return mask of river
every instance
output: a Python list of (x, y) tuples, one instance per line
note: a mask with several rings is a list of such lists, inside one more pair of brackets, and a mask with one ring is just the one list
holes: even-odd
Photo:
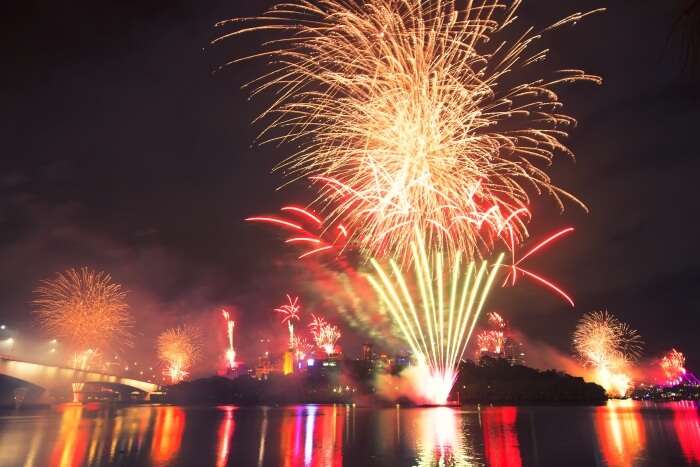
[(605, 406), (594, 407), (548, 406), (467, 406), (459, 408), (398, 408), (376, 409), (340, 405), (330, 406), (304, 405), (284, 407), (240, 407), (232, 406), (186, 407), (163, 405), (112, 406), (101, 404), (66, 404), (43, 409), (0, 412), (0, 466), (78, 466), (82, 465), (288, 467), (327, 466), (339, 467), (392, 466), (658, 466), (700, 465), (700, 420), (697, 404), (688, 402), (659, 404), (628, 401), (611, 401)]

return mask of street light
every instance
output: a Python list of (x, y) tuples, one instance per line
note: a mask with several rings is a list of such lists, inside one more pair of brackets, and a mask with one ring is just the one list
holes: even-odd
[(0, 330), (6, 330), (6, 326), (7, 325), (4, 324), (0, 325)]

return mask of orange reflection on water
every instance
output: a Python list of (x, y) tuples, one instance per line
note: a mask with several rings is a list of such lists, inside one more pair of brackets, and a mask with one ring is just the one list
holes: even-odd
[(174, 458), (179, 451), (185, 424), (185, 413), (181, 408), (169, 406), (156, 408), (156, 418), (153, 439), (151, 449), (151, 456), (153, 460), (160, 463), (167, 462)]
[(345, 420), (348, 408), (341, 406), (311, 406), (291, 408), (284, 413), (281, 423), (280, 451), (281, 465), (285, 467), (341, 467), (343, 463), (343, 447)]
[(59, 409), (62, 413), (61, 417), (59, 434), (53, 449), (50, 462), (51, 466), (60, 467), (69, 467), (82, 465), (86, 455), (88, 440), (88, 429), (82, 421), (83, 406), (70, 404), (59, 407)]
[(690, 464), (700, 464), (700, 418), (698, 415), (698, 406), (696, 402), (684, 401), (686, 402), (676, 402), (669, 404), (673, 410), (674, 420), (674, 429), (685, 458)]
[(227, 465), (230, 452), (230, 448), (234, 432), (235, 425), (234, 418), (234, 412), (237, 408), (230, 406), (219, 407), (220, 410), (224, 411), (224, 416), (221, 421), (217, 434), (218, 440), (217, 454), (216, 467), (222, 467)]
[(605, 407), (597, 407), (594, 416), (596, 432), (601, 452), (605, 460), (609, 465), (622, 466), (632, 466), (639, 455), (645, 449), (646, 439), (642, 417), (633, 400), (610, 400)]
[(283, 467), (298, 467), (303, 465), (302, 449), (302, 440), (303, 436), (302, 425), (302, 416), (303, 410), (300, 406), (291, 410), (284, 412), (281, 423), (281, 444), (280, 448), (282, 463)]
[(484, 444), (485, 456), (489, 466), (494, 467), (518, 467), (522, 466), (522, 462), (518, 438), (516, 429), (517, 411), (517, 407), (489, 407), (481, 411), (481, 421), (483, 429)]
[(445, 407), (422, 409), (418, 416), (419, 440), (418, 447), (419, 467), (451, 465), (449, 466), (461, 467), (471, 465), (469, 457), (466, 450), (464, 436), (458, 426), (458, 422), (455, 411), (451, 408)]

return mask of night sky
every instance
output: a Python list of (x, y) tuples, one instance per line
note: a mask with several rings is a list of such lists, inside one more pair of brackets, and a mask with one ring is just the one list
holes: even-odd
[[(229, 42), (213, 49), (207, 43), (218, 34), (212, 25), (222, 19), (262, 13), (271, 2), (250, 0), (78, 2), (24, 1), (5, 9), (0, 44), (2, 54), (0, 144), (0, 319), (26, 336), (37, 335), (30, 304), (36, 283), (60, 270), (85, 265), (105, 270), (130, 291), (129, 305), (140, 324), (136, 352), (153, 352), (153, 337), (167, 326), (194, 321), (212, 335), (220, 306), (233, 306), (238, 321), (243, 358), (252, 358), (261, 348), (253, 342), (269, 335), (284, 335), (270, 309), (283, 302), (285, 292), (298, 292), (311, 309), (337, 321), (346, 332), (342, 343), (352, 353), (366, 337), (350, 330), (314, 294), (314, 286), (272, 230), (244, 223), (245, 216), (272, 212), (286, 201), (310, 201), (302, 187), (275, 191), (283, 179), (270, 168), (292, 149), (252, 144), (260, 127), (250, 125), (266, 99), (249, 100), (240, 85), (263, 71), (259, 63), (212, 72), (227, 59), (255, 51), (254, 38)], [(681, 7), (675, 1), (641, 0), (592, 1), (530, 0), (521, 9), (522, 24), (545, 26), (570, 13), (605, 6), (609, 11), (552, 34), (541, 45), (553, 48), (548, 67), (581, 68), (604, 77), (604, 85), (576, 84), (560, 92), (568, 111), (580, 121), (569, 140), (577, 162), (559, 158), (552, 171), (556, 183), (578, 195), (591, 208), (589, 215), (571, 203), (563, 215), (549, 198), (536, 199), (531, 230), (533, 240), (562, 226), (575, 225), (576, 233), (530, 263), (532, 269), (556, 280), (575, 296), (575, 310), (542, 289), (526, 284), (494, 295), (490, 308), (499, 310), (527, 337), (570, 353), (569, 341), (576, 322), (584, 312), (606, 308), (638, 330), (646, 342), (645, 357), (652, 358), (673, 346), (687, 353), (690, 368), (700, 372), (697, 317), (700, 274), (698, 203), (700, 84), (683, 65), (683, 36), (672, 31)]]

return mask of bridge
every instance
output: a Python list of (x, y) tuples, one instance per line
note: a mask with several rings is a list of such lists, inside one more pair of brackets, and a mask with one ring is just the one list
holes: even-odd
[(92, 398), (104, 398), (108, 396), (116, 400), (148, 400), (152, 393), (160, 391), (161, 387), (156, 384), (97, 372), (23, 361), (0, 355), (0, 374), (8, 378), (14, 388), (14, 394), (13, 399), (18, 402), (37, 403), (46, 403), (68, 401), (86, 401)]

